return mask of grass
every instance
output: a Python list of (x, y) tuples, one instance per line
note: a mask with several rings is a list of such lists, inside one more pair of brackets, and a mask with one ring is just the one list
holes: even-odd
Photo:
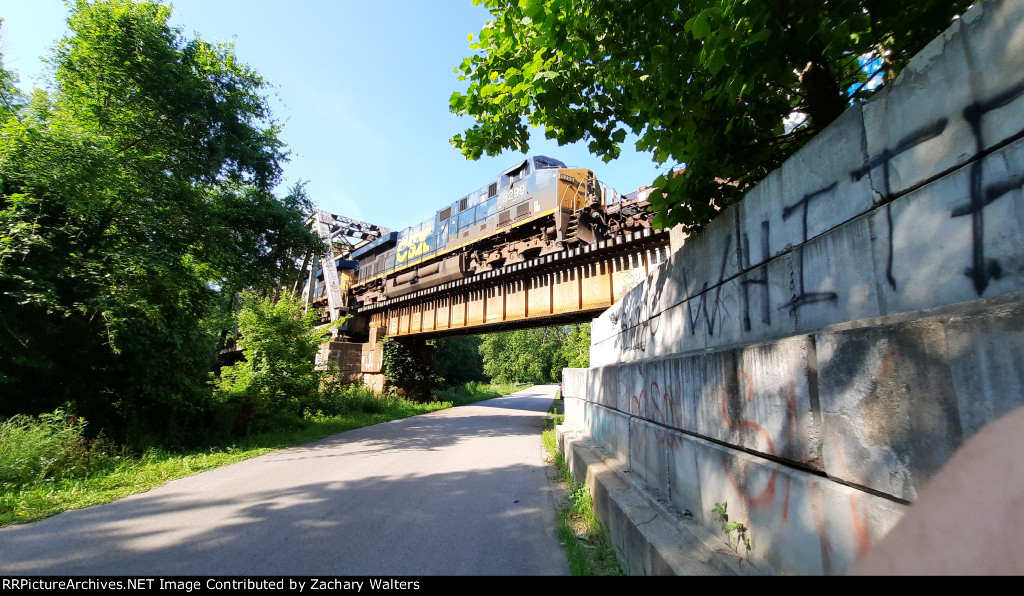
[[(365, 408), (371, 411), (347, 411), (339, 415), (309, 415), (293, 428), (250, 435), (229, 444), (217, 445), (186, 452), (174, 452), (154, 447), (136, 456), (122, 451), (83, 449), (80, 434), (68, 434), (66, 418), (61, 415), (47, 415), (35, 422), (22, 418), (0, 424), (0, 506), (0, 526), (31, 522), (65, 511), (110, 502), (129, 495), (144, 492), (172, 480), (258, 456), (286, 447), (308, 443), (344, 431), (498, 397), (515, 391), (511, 385), (470, 384), (436, 392), (437, 401), (422, 403), (393, 398), (383, 398)], [(51, 462), (69, 460), (76, 465), (57, 466)], [(26, 470), (17, 476), (1, 472), (15, 469)], [(44, 443), (49, 455), (40, 451), (39, 446)], [(34, 463), (40, 461), (48, 464), (42, 467)]]
[(613, 548), (607, 540), (604, 528), (594, 511), (591, 497), (585, 485), (575, 483), (562, 452), (557, 449), (555, 427), (564, 420), (560, 394), (547, 419), (545, 429), (542, 434), (543, 445), (556, 469), (556, 474), (553, 480), (559, 492), (556, 502), (557, 535), (566, 551), (573, 576), (626, 576), (620, 565)]

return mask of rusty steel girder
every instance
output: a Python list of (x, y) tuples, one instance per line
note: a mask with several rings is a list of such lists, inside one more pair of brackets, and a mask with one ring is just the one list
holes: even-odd
[(657, 230), (646, 231), (613, 241), (578, 247), (544, 257), (512, 265), (394, 299), (386, 300), (361, 310), (357, 316), (366, 317), (365, 326), (371, 329), (384, 329), (389, 336), (419, 335), (438, 336), (588, 321), (617, 301), (669, 255), (669, 233)]

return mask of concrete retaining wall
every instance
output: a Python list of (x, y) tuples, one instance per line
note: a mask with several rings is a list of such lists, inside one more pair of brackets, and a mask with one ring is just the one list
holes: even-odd
[(920, 53), (895, 82), (866, 104), (853, 107), (700, 234), (692, 237), (646, 280), (592, 323), (591, 369), (564, 371), (565, 426), (593, 439), (627, 467), (634, 480), (710, 530), (722, 533), (711, 508), (727, 501), (730, 520), (745, 523), (752, 545), (745, 561), (762, 573), (839, 574), (895, 524), (925, 485), (963, 442), (987, 423), (1024, 403), (1024, 32), (1024, 1), (981, 2)]

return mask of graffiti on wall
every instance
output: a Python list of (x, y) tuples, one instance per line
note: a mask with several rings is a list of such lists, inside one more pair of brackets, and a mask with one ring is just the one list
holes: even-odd
[[(750, 297), (749, 286), (759, 286), (763, 293), (761, 302), (761, 324), (767, 327), (771, 325), (770, 305), (768, 277), (768, 267), (760, 267), (761, 275), (758, 279), (749, 274), (741, 281), (742, 295), (741, 294), (743, 312), (742, 323), (744, 332), (749, 332), (751, 328)], [(759, 263), (767, 262), (770, 257), (769, 242), (770, 222), (766, 220), (761, 222), (761, 258)], [(747, 234), (743, 234), (742, 239), (741, 269), (754, 269), (750, 257), (750, 243)]]
[[(700, 330), (709, 337), (715, 336), (730, 317), (728, 301), (739, 300), (738, 320), (742, 332), (751, 332), (758, 314), (762, 326), (772, 327), (771, 310), (795, 310), (814, 303), (839, 303), (837, 291), (809, 291), (806, 286), (804, 254), (802, 250), (795, 262), (793, 292), (787, 301), (773, 306), (770, 299), (768, 269), (765, 265), (770, 258), (769, 237), (771, 222), (761, 221), (760, 260), (752, 263), (751, 239), (745, 233), (740, 237), (738, 251), (733, 251), (731, 236), (726, 238), (717, 278), (694, 282), (691, 271), (684, 267), (679, 270), (679, 281), (685, 288), (698, 287), (691, 295), (688, 289), (682, 301), (691, 337)], [(1024, 176), (1015, 174), (1004, 180), (989, 182), (985, 180), (984, 157), (1024, 136), (1023, 130), (990, 147), (986, 147), (982, 124), (985, 116), (1024, 96), (1024, 80), (989, 99), (972, 103), (961, 111), (975, 142), (969, 161), (970, 188), (967, 201), (951, 210), (951, 218), (969, 218), (971, 227), (970, 264), (964, 269), (978, 296), (982, 296), (992, 280), (1000, 278), (1006, 274), (998, 259), (986, 256), (984, 214), (987, 206), (1009, 193), (1024, 186)], [(873, 239), (885, 260), (885, 281), (893, 290), (897, 289), (893, 245), (894, 227), (891, 202), (951, 172), (940, 172), (921, 182), (896, 192), (892, 188), (895, 158), (943, 135), (949, 128), (950, 119), (943, 117), (923, 126), (899, 139), (894, 145), (866, 158), (861, 166), (847, 173), (855, 182), (876, 171), (878, 175), (873, 206), (882, 210), (889, 233)], [(632, 293), (611, 318), (620, 330), (615, 346), (626, 351), (646, 351), (658, 329), (657, 318), (664, 280), (659, 280), (659, 286), (644, 293)], [(799, 216), (801, 233), (799, 245), (809, 242), (808, 214), (812, 206), (826, 202), (838, 189), (838, 182), (834, 181), (821, 188), (805, 194), (798, 201), (783, 206), (780, 215), (782, 222)], [(736, 253), (742, 277), (738, 296), (728, 296), (723, 291), (728, 261)]]
[[(706, 335), (712, 338), (715, 334), (716, 326), (720, 327), (729, 318), (729, 313), (722, 295), (723, 283), (726, 277), (726, 273), (729, 256), (732, 252), (732, 235), (726, 235), (720, 262), (718, 280), (712, 283), (713, 290), (709, 292), (707, 280), (703, 282), (701, 288), (695, 296), (691, 296), (688, 290), (684, 300), (686, 312), (686, 318), (691, 336), (696, 334), (697, 330), (703, 325)], [(690, 288), (685, 266), (681, 270), (682, 287)]]
[(625, 351), (646, 351), (651, 340), (657, 336), (660, 325), (660, 317), (656, 316), (661, 312), (661, 298), (664, 287), (664, 279), (659, 283), (649, 284), (636, 288), (624, 295), (619, 304), (619, 308), (610, 313), (611, 323), (619, 327), (619, 332), (615, 337), (615, 347)]
[[(807, 292), (805, 287), (804, 268), (804, 257), (802, 249), (797, 264), (798, 293), (794, 295), (791, 301), (779, 307), (779, 311), (788, 308), (794, 310), (804, 305), (819, 302), (836, 302), (838, 295), (834, 292)], [(821, 189), (806, 194), (798, 201), (792, 205), (785, 206), (782, 213), (783, 222), (799, 210), (802, 221), (802, 232), (801, 245), (805, 244), (808, 240), (807, 214), (811, 201), (819, 197), (832, 193), (837, 185), (837, 181)]]
[[(971, 215), (972, 239), (972, 265), (965, 270), (965, 275), (972, 279), (976, 291), (979, 296), (983, 294), (991, 279), (999, 279), (1003, 274), (998, 260), (984, 258), (984, 220), (983, 215), (985, 207), (1012, 190), (1020, 188), (1024, 183), (1020, 176), (1015, 176), (1010, 179), (985, 186), (983, 179), (982, 162), (981, 158), (1007, 143), (1007, 141), (989, 149), (985, 148), (982, 129), (982, 120), (986, 114), (996, 109), (1006, 106), (1024, 93), (1024, 80), (986, 101), (975, 102), (963, 109), (963, 117), (968, 123), (975, 142), (976, 160), (971, 164), (970, 177), (970, 195), (968, 203), (953, 209), (952, 217)], [(1020, 131), (1015, 137), (1022, 135)]]
[(886, 271), (887, 281), (893, 289), (896, 289), (896, 282), (893, 273), (893, 245), (892, 241), (893, 229), (890, 202), (896, 198), (891, 189), (891, 170), (893, 158), (925, 142), (941, 135), (945, 129), (948, 119), (942, 118), (937, 121), (921, 128), (911, 133), (899, 141), (894, 148), (886, 148), (876, 156), (867, 160), (861, 167), (848, 173), (853, 180), (858, 181), (876, 168), (881, 168), (881, 175), (882, 189), (879, 196), (873, 201), (875, 205), (886, 204), (886, 216), (888, 228), (887, 255), (887, 264)]

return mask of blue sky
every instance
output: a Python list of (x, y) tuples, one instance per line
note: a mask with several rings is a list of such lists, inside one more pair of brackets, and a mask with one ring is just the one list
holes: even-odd
[[(467, 35), (478, 33), (490, 14), (467, 0), (175, 0), (172, 21), (190, 39), (198, 36), (209, 41), (234, 41), (237, 56), (274, 84), (270, 101), (275, 117), (284, 123), (283, 139), (292, 153), (283, 187), (305, 179), (311, 199), (322, 209), (397, 230), (420, 223), (446, 205), (493, 180), (501, 170), (515, 164), (521, 154), (511, 152), (470, 162), (450, 146), (449, 139), (472, 123), (448, 112), (448, 99), (454, 91), (465, 89), (452, 70), (471, 52)], [(6, 68), (20, 75), (22, 89), (46, 85), (41, 59), (65, 32), (66, 7), (61, 0), (0, 0), (0, 47)], [(553, 156), (573, 167), (587, 167), (622, 194), (650, 182), (660, 173), (648, 153), (634, 153), (628, 139), (621, 158), (608, 164), (588, 153), (584, 143), (560, 148), (537, 130), (529, 153)]]

